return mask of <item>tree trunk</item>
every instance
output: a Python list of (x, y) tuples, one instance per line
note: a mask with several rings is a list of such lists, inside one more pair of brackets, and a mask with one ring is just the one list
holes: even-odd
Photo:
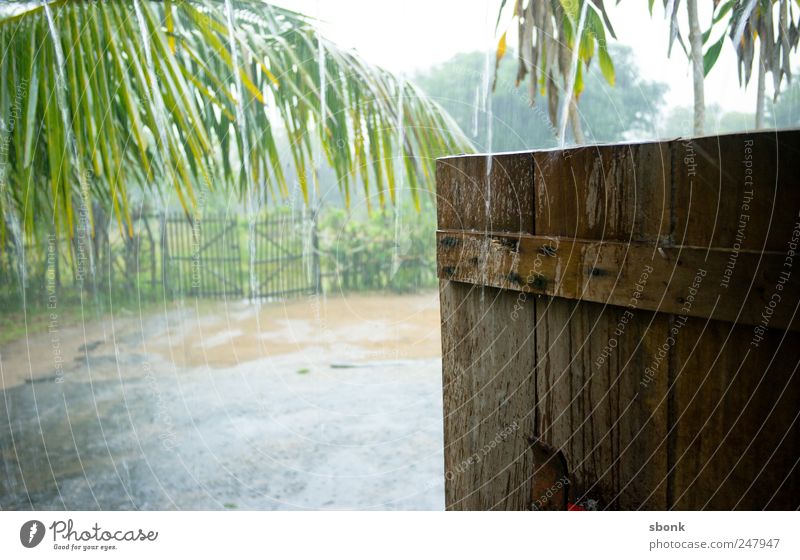
[(764, 125), (765, 87), (765, 78), (766, 70), (764, 58), (763, 42), (760, 48), (758, 71), (757, 96), (757, 104), (755, 116), (755, 126), (756, 130), (764, 128)]
[(702, 33), (700, 28), (697, 7), (697, 0), (687, 0), (687, 5), (689, 24), (690, 56), (692, 64), (694, 88), (694, 134), (699, 135), (703, 134), (705, 116), (704, 99), (704, 76), (702, 42)]
[(574, 97), (570, 100), (569, 115), (571, 127), (575, 143), (578, 145), (583, 145), (586, 143), (584, 134), (583, 134), (579, 116), (577, 109), (577, 102)]

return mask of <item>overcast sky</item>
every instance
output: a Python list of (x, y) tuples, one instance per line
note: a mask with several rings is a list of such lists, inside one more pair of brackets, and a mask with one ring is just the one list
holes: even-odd
[[(496, 42), (493, 32), (499, 1), (492, 0), (274, 0), (279, 4), (318, 18), (327, 37), (346, 47), (356, 49), (365, 59), (395, 72), (411, 73), (445, 60), (460, 52), (493, 49)], [(619, 43), (631, 46), (635, 51), (642, 76), (667, 83), (671, 87), (666, 99), (670, 105), (688, 105), (692, 103), (692, 89), (690, 69), (687, 58), (676, 43), (671, 59), (667, 57), (668, 27), (661, 1), (657, 2), (653, 17), (649, 16), (646, 0), (624, 0), (618, 5), (612, 0), (605, 2)], [(755, 75), (746, 91), (739, 86), (734, 53), (730, 41), (726, 40), (721, 56), (706, 80), (706, 104), (717, 103), (725, 109), (753, 112), (755, 103)], [(700, 17), (704, 30), (710, 21), (711, 2), (700, 2)], [(721, 27), (713, 32), (709, 45), (719, 37), (723, 31)]]

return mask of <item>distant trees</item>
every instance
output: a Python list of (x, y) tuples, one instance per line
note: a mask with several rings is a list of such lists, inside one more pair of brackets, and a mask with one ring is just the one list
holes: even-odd
[[(498, 30), (516, 26), (518, 34), (516, 86), (527, 81), (530, 104), (547, 100), (546, 111), (552, 125), (557, 128), (558, 136), (563, 139), (568, 121), (576, 143), (583, 143), (584, 139), (577, 104), (585, 85), (585, 76), (593, 59), (608, 84), (614, 85), (616, 78), (615, 66), (609, 53), (607, 36), (616, 37), (602, 0), (514, 0), (512, 4), (502, 0), (497, 19)], [(498, 42), (496, 76), (506, 49), (506, 30)], [(513, 7), (511, 26), (508, 25), (504, 10), (507, 3)]]
[[(793, 81), (789, 87), (783, 90), (775, 103), (765, 108), (761, 126), (773, 128), (787, 128), (800, 126), (800, 85), (799, 81)], [(711, 104), (706, 108), (704, 126), (705, 132), (711, 134), (720, 134), (753, 129), (755, 122), (755, 112), (725, 111), (717, 104)], [(659, 118), (658, 135), (662, 137), (689, 135), (692, 130), (693, 112), (692, 107), (686, 106), (677, 106)]]
[[(599, 67), (591, 67), (584, 76), (585, 84), (576, 115), (587, 142), (603, 142), (651, 138), (656, 135), (659, 111), (664, 102), (667, 84), (640, 79), (631, 48), (613, 44), (609, 49), (609, 56), (616, 61), (615, 86), (611, 87)], [(504, 64), (498, 70), (492, 101), (493, 151), (508, 151), (557, 146), (558, 131), (544, 102), (531, 104), (526, 90), (516, 87), (517, 69), (510, 64)], [(481, 144), (487, 136), (488, 115), (484, 112), (480, 97), (483, 93), (480, 86), (485, 57), (482, 52), (462, 53), (416, 76), (415, 80), (424, 92), (442, 105), (453, 117), (465, 133), (470, 136), (478, 149), (486, 149)]]
[[(395, 178), (404, 175), (412, 197), (417, 198), (419, 183), (430, 175), (433, 160), (444, 153), (470, 149), (469, 143), (441, 109), (420, 95), (413, 86), (321, 37), (311, 18), (264, 1), (192, 1), (75, 2), (50, 0), (0, 7), (0, 129), (3, 146), (0, 155), (0, 247), (8, 234), (19, 244), (22, 233), (34, 235), (36, 225), (49, 223), (62, 233), (87, 235), (94, 229), (93, 202), (100, 202), (132, 236), (130, 192), (137, 187), (154, 200), (173, 192), (188, 214), (200, 208), (206, 192), (218, 187), (241, 197), (253, 209), (268, 196), (288, 197), (291, 189), (284, 170), (292, 169), (305, 199), (315, 190), (315, 166), (328, 163), (346, 200), (357, 179), (384, 204), (384, 184), (395, 202)], [(277, 142), (283, 135), (288, 141), (282, 151)]]
[[(744, 87), (748, 86), (755, 61), (757, 74), (757, 96), (755, 114), (755, 129), (763, 128), (765, 124), (765, 113), (766, 75), (772, 73), (775, 102), (777, 100), (783, 78), (791, 79), (790, 57), (798, 45), (800, 13), (795, 24), (794, 8), (788, 0), (714, 0), (711, 19), (705, 32), (701, 29), (697, 9), (697, 0), (686, 0), (689, 25), (689, 47), (687, 54), (693, 68), (694, 98), (694, 134), (704, 133), (705, 109), (703, 81), (714, 66), (724, 45), (727, 36), (735, 50), (740, 84)], [(664, 7), (670, 22), (670, 34), (669, 47), (670, 53), (676, 37), (686, 52), (678, 22), (680, 0), (664, 0)], [(723, 31), (719, 38), (713, 37), (714, 29), (722, 26)], [(758, 42), (758, 60), (754, 59)], [(652, 13), (653, 0), (649, 4)]]
[[(665, 15), (669, 25), (668, 53), (672, 54), (674, 43), (679, 44), (691, 63), (694, 101), (693, 114), (693, 133), (704, 133), (705, 115), (704, 79), (718, 59), (728, 37), (736, 53), (740, 82), (744, 87), (749, 83), (754, 60), (757, 65), (757, 103), (755, 113), (755, 126), (760, 129), (765, 123), (766, 74), (772, 73), (775, 102), (778, 96), (783, 78), (791, 79), (790, 56), (797, 48), (800, 37), (800, 4), (795, 0), (712, 0), (711, 21), (701, 21), (698, 0), (662, 0)], [(517, 86), (529, 75), (529, 95), (532, 103), (540, 96), (547, 99), (547, 109), (552, 123), (559, 126), (562, 136), (568, 114), (576, 143), (583, 141), (578, 115), (577, 105), (585, 85), (583, 77), (595, 55), (600, 68), (608, 83), (613, 85), (615, 81), (615, 68), (606, 37), (615, 38), (615, 33), (602, 0), (514, 0), (510, 27), (507, 22), (507, 0), (502, 0), (498, 15), (498, 26), (517, 28), (519, 39), (517, 54), (519, 65)], [(506, 32), (501, 35), (497, 50), (498, 64), (506, 50)], [(684, 13), (688, 24), (688, 41), (684, 41), (680, 21)], [(652, 16), (655, 0), (648, 0), (647, 6)], [(724, 28), (722, 33), (714, 33), (715, 28)], [(755, 55), (758, 43), (758, 61)], [(556, 119), (557, 111), (562, 118)]]

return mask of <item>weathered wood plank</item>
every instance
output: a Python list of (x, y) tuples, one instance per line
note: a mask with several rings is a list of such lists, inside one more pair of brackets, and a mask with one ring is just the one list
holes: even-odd
[[(497, 464), (486, 465), (447, 487), (448, 507), (522, 509), (527, 502), (508, 491), (531, 482), (534, 497), (553, 487), (557, 470), (537, 470), (537, 463), (562, 464), (569, 474), (571, 501), (597, 498), (600, 507), (628, 509), (796, 509), (800, 492), (798, 458), (798, 321), (793, 315), (800, 297), (800, 275), (796, 262), (800, 193), (796, 163), (800, 157), (800, 132), (784, 131), (623, 146), (602, 146), (533, 153), (533, 181), (491, 189), (514, 193), (514, 208), (524, 208), (520, 193), (532, 190), (530, 219), (516, 214), (487, 193), (485, 156), (449, 161), (445, 173), (476, 174), (468, 188), (449, 177), (437, 178), (440, 215), (438, 246), (443, 316), (451, 317), (442, 344), (453, 352), (444, 362), (445, 380), (466, 363), (475, 369), (463, 378), (473, 384), (471, 389), (445, 385), (446, 421), (445, 435), (447, 464), (492, 440), (489, 431), (471, 430), (477, 439), (451, 448), (449, 439), (499, 407), (472, 398), (493, 365), (484, 357), (496, 350), (503, 355), (519, 355), (501, 372), (509, 384), (534, 377), (534, 398), (527, 404), (512, 398), (501, 406), (518, 415), (533, 414), (532, 432), (513, 433), (505, 445), (518, 450), (530, 445), (530, 461), (516, 465), (513, 479)], [(487, 307), (479, 294), (507, 302), (503, 308)], [(547, 506), (557, 508), (561, 494)], [(498, 476), (509, 486), (495, 485)], [(464, 343), (449, 339), (454, 332)], [(496, 339), (500, 323), (504, 337)]]
[(770, 330), (757, 347), (752, 346), (753, 335), (752, 328), (691, 318), (676, 337), (673, 362), (674, 392), (673, 435), (675, 443), (670, 475), (671, 507), (683, 510), (724, 510), (797, 509), (800, 505), (800, 469), (797, 450), (800, 439), (800, 375), (797, 349), (800, 345), (800, 333)]
[(765, 132), (686, 139), (672, 143), (674, 167), (674, 226), (673, 239), (675, 244), (715, 247), (784, 251), (800, 206), (800, 179), (797, 172), (797, 166), (800, 159), (800, 131)]
[[(665, 329), (667, 320), (657, 314), (649, 324), (634, 323), (631, 309), (602, 305), (608, 299), (600, 291), (600, 279), (617, 290), (622, 305), (628, 305), (637, 290), (628, 277), (638, 274), (633, 283), (641, 280), (642, 268), (634, 273), (633, 259), (617, 251), (598, 254), (597, 247), (577, 245), (571, 239), (580, 238), (599, 241), (668, 243), (671, 231), (671, 150), (667, 142), (635, 145), (594, 146), (563, 151), (535, 153), (535, 233), (544, 243), (521, 241), (515, 259), (526, 287), (561, 297), (538, 298), (536, 344), (539, 397), (536, 404), (541, 419), (541, 439), (564, 452), (571, 484), (570, 499), (575, 502), (595, 499), (599, 508), (664, 509), (667, 503), (666, 483), (667, 453), (665, 436), (667, 423), (666, 382), (655, 383), (647, 394), (638, 393), (642, 365)], [(587, 290), (599, 303), (587, 302)], [(504, 251), (495, 245), (495, 253)], [(519, 279), (512, 275), (506, 281)]]
[(527, 350), (533, 348), (534, 312), (516, 313), (517, 293), (488, 288), (483, 289), (465, 284), (440, 281), (440, 293), (442, 310), (445, 461), (445, 487), (447, 508), (460, 510), (531, 509), (535, 460), (531, 445), (534, 434), (534, 355)]
[[(436, 167), (437, 193), (437, 215), (439, 227), (466, 230), (486, 230), (534, 233), (534, 222), (533, 156), (529, 153), (511, 153), (488, 156), (458, 156), (438, 159)], [(486, 171), (491, 160), (491, 170)]]
[[(763, 322), (765, 312), (770, 314), (769, 327), (786, 329), (791, 321), (792, 305), (775, 305), (773, 300), (790, 301), (800, 299), (800, 272), (792, 273), (792, 266), (785, 266), (791, 253), (744, 251), (682, 247), (662, 248), (640, 243), (624, 243), (513, 234), (488, 234), (469, 232), (439, 231), (438, 236), (438, 269), (440, 278), (558, 297), (623, 306), (629, 305), (634, 297), (637, 309), (656, 311), (756, 325)], [(644, 278), (648, 287), (644, 290), (636, 290)], [(795, 233), (800, 237), (800, 216)]]
[(537, 234), (567, 237), (581, 237), (602, 240), (633, 241), (667, 241), (671, 230), (670, 216), (671, 200), (671, 151), (669, 142), (657, 142), (627, 145), (602, 145), (532, 153), (535, 164), (535, 221)]
[(666, 509), (667, 505), (667, 385), (666, 375), (643, 384), (643, 373), (653, 350), (664, 339), (668, 325), (667, 316), (650, 314), (650, 322), (627, 322), (620, 308), (547, 297), (537, 300), (536, 352), (538, 357), (537, 370), (537, 408), (542, 439), (564, 451), (570, 479), (570, 499), (576, 502), (595, 500), (600, 509)]

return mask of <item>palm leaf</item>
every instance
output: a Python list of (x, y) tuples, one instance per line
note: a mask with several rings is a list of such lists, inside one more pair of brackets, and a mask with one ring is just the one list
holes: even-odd
[[(602, 74), (611, 86), (616, 81), (613, 63), (607, 49), (606, 33), (615, 38), (615, 34), (605, 9), (603, 0), (530, 0), (526, 3), (522, 0), (515, 0), (513, 19), (519, 30), (517, 86), (529, 75), (530, 83), (529, 91), (531, 103), (535, 102), (537, 94), (547, 95), (551, 122), (554, 126), (558, 126), (557, 109), (569, 82), (572, 78), (578, 86), (571, 93), (577, 102), (581, 89), (584, 69), (577, 65), (571, 77), (570, 61), (575, 48), (578, 52), (578, 60), (588, 67), (596, 54)], [(498, 44), (496, 56), (495, 79), (506, 48), (504, 36)], [(579, 37), (575, 37), (579, 14), (585, 3), (589, 3), (586, 7), (586, 22)], [(497, 19), (499, 24), (503, 11), (502, 5)]]
[[(388, 189), (393, 200), (396, 175), (407, 172), (412, 187), (432, 178), (433, 159), (448, 152), (470, 150), (469, 142), (441, 107), (426, 99), (416, 88), (320, 37), (309, 17), (260, 1), (231, 0), (233, 37), (229, 31), (224, 3), (207, 0), (148, 1), (54, 0), (48, 3), (56, 34), (49, 29), (45, 5), (22, 4), (12, 13), (0, 11), (0, 40), (2, 44), (0, 103), (4, 117), (17, 101), (19, 108), (8, 143), (0, 196), (0, 209), (5, 231), (18, 219), (30, 235), (38, 224), (51, 222), (62, 231), (74, 234), (74, 209), (81, 201), (80, 182), (88, 180), (91, 199), (113, 209), (120, 223), (126, 222), (131, 188), (150, 195), (173, 192), (187, 211), (192, 212), (201, 190), (224, 186), (261, 201), (289, 194), (285, 170), (291, 165), (307, 197), (310, 173), (323, 162), (314, 159), (321, 153), (336, 173), (338, 185), (347, 194), (359, 175), (367, 188)], [(397, 147), (397, 100), (403, 86), (405, 142)], [(63, 75), (67, 91), (60, 97), (55, 86)], [(398, 151), (406, 161), (398, 167), (397, 157), (385, 157)], [(56, 43), (65, 55), (61, 65), (56, 54)], [(286, 155), (279, 149), (282, 139), (289, 141)], [(323, 101), (321, 75), (327, 76)]]

